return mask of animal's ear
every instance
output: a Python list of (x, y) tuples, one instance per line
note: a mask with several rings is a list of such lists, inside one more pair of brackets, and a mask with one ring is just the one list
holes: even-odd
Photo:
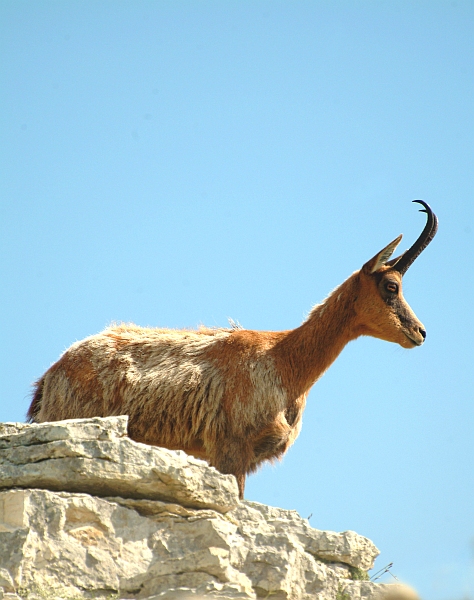
[(404, 255), (405, 255), (406, 251), (400, 255), (395, 258), (390, 260), (385, 263), (386, 265), (391, 267), (395, 266)]
[(402, 238), (402, 234), (400, 235), (365, 264), (362, 268), (363, 271), (368, 274), (372, 274), (386, 264), (388, 260), (400, 242)]

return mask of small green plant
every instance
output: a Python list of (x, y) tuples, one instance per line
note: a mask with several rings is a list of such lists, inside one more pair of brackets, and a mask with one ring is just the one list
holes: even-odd
[(340, 582), (338, 585), (338, 590), (336, 596), (336, 600), (351, 600), (350, 597), (350, 595), (346, 592), (345, 592), (342, 584)]
[(86, 598), (99, 598), (103, 600), (117, 600), (120, 594), (113, 592), (104, 595), (104, 591), (97, 592), (90, 592), (87, 596), (86, 594), (82, 595), (72, 594), (60, 588), (45, 588), (38, 585), (34, 584), (28, 587), (21, 587), (16, 590), (17, 595), (24, 600), (83, 600)]
[(349, 568), (350, 572), (350, 577), (352, 580), (365, 581), (370, 581), (370, 578), (367, 572), (359, 568), (350, 566)]
[(73, 597), (69, 595), (66, 595), (58, 589), (50, 588), (47, 589), (37, 584), (34, 584), (28, 587), (21, 587), (16, 590), (16, 593), (24, 600), (32, 599), (51, 600), (55, 600), (62, 597), (66, 600), (79, 600), (78, 596)]

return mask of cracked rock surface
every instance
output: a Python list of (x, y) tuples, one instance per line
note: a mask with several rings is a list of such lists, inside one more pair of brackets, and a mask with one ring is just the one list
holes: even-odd
[(376, 600), (396, 591), (395, 587), (357, 580), (371, 567), (379, 551), (370, 540), (351, 531), (340, 533), (315, 530), (295, 512), (239, 500), (235, 479), (182, 452), (176, 452), (132, 442), (126, 435), (127, 417), (112, 417), (39, 424), (0, 424), (0, 600), (97, 598), (104, 599), (198, 599), (202, 597), (237, 599), (271, 598), (275, 600)]

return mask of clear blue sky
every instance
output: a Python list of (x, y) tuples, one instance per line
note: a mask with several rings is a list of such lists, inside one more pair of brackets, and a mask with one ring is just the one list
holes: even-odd
[(246, 498), (299, 511), (317, 529), (353, 530), (370, 537), (382, 551), (375, 570), (393, 561), (393, 574), (416, 587), (425, 600), (474, 599), (474, 563), (473, 232), (473, 122), (474, 2), (461, 1), (152, 1), (2, 1), (0, 5), (1, 89), (1, 336), (0, 421), (24, 421), (31, 385), (72, 342), (99, 331), (113, 320), (167, 327), (226, 326), (228, 316), (253, 329), (287, 329), (298, 325), (311, 307), (400, 233), (404, 233), (401, 250), (411, 245), (426, 221), (410, 201), (419, 197), (430, 203), (441, 221), (438, 236), (404, 276), (405, 296), (428, 331), (426, 345), (411, 351), (368, 337), (351, 343), (310, 394), (302, 433), (281, 464), (267, 467), (248, 479)]

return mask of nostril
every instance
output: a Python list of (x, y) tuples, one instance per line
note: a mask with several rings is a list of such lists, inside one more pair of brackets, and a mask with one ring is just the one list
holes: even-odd
[(419, 331), (423, 338), (424, 339), (426, 339), (426, 331), (424, 329), (420, 328), (419, 327)]

